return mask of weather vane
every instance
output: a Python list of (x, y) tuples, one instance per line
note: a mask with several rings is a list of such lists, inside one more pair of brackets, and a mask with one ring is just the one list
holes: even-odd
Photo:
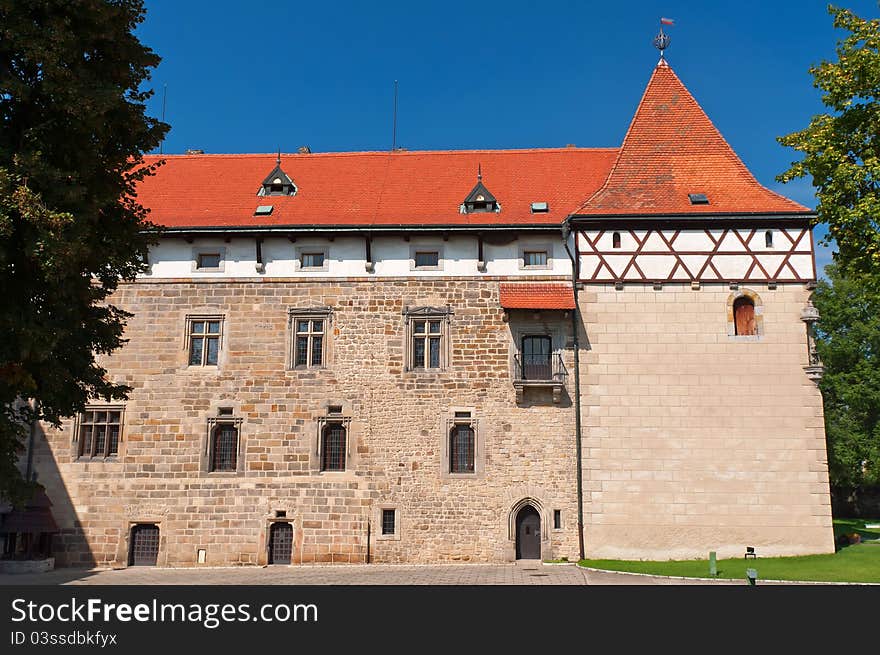
[(653, 40), (653, 44), (659, 51), (660, 49), (661, 61), (664, 57), (664, 51), (670, 46), (671, 39), (668, 35), (664, 33), (663, 26), (666, 25), (670, 26), (674, 25), (674, 20), (660, 17), (660, 30), (656, 37)]

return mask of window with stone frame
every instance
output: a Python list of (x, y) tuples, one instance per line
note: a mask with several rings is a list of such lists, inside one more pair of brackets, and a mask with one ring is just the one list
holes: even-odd
[(347, 452), (347, 430), (344, 424), (340, 422), (332, 422), (326, 424), (322, 430), (321, 439), (321, 471), (344, 471), (346, 468)]
[(478, 421), (472, 408), (452, 408), (449, 413), (445, 422), (445, 431), (441, 462), (442, 467), (441, 472), (442, 477), (456, 477), (460, 476), (469, 477), (481, 474), (484, 470), (483, 451)]
[(382, 508), (382, 527), (381, 534), (384, 536), (396, 534), (396, 509), (392, 508)]
[(289, 367), (293, 369), (326, 367), (329, 353), (328, 345), (329, 329), (331, 321), (332, 310), (326, 306), (321, 308), (295, 309), (289, 309), (289, 318), (291, 333), (291, 351)]
[(216, 315), (214, 316), (188, 316), (186, 326), (188, 361), (188, 366), (218, 366), (222, 346), (223, 330), (223, 316)]
[(451, 308), (420, 307), (416, 308), (407, 308), (404, 313), (406, 324), (406, 371), (439, 371), (445, 369), (449, 366), (449, 326), (452, 313)]
[(473, 473), (475, 470), (475, 431), (469, 425), (463, 424), (457, 424), (452, 429), (450, 433), (449, 457), (450, 463), (450, 473)]
[(122, 429), (123, 406), (87, 406), (85, 410), (79, 417), (76, 428), (76, 453), (79, 458), (108, 458), (118, 455)]
[(217, 416), (208, 418), (206, 451), (207, 469), (210, 473), (233, 472), (238, 472), (243, 469), (241, 456), (242, 448), (241, 437), (242, 419), (235, 416), (231, 407), (222, 407), (218, 409)]
[(349, 464), (350, 444), (350, 433), (351, 417), (343, 415), (342, 405), (328, 405), (327, 414), (317, 419), (318, 431), (318, 448), (317, 452), (320, 471), (325, 472), (343, 472), (347, 470)]

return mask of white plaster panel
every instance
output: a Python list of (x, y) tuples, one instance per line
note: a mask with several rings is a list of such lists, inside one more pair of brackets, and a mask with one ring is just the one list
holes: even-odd
[(606, 255), (605, 259), (607, 263), (611, 268), (615, 276), (617, 277), (621, 276), (625, 268), (632, 258), (632, 255)]
[(673, 244), (676, 251), (711, 251), (714, 245), (704, 230), (689, 230), (681, 232)]
[(670, 248), (666, 245), (658, 232), (651, 232), (642, 248), (642, 252), (669, 252)]
[(773, 278), (786, 256), (782, 255), (758, 254), (757, 259), (767, 272), (770, 277)]
[(584, 252), (595, 250), (587, 239), (594, 240), (599, 231), (595, 230), (588, 230), (588, 231), (577, 232), (578, 240), (578, 250)]
[[(151, 278), (226, 278), (267, 276), (276, 277), (347, 277), (371, 275), (365, 271), (365, 243), (361, 236), (338, 237), (332, 241), (320, 238), (300, 237), (292, 244), (286, 237), (264, 237), (262, 254), (265, 272), (256, 271), (255, 238), (232, 238), (228, 244), (223, 238), (196, 238), (191, 245), (181, 238), (167, 237), (150, 250)], [(480, 274), (477, 268), (477, 237), (469, 236), (451, 236), (447, 242), (440, 237), (414, 237), (408, 242), (398, 237), (377, 237), (373, 239), (372, 252), (376, 276), (472, 276)], [(562, 242), (547, 235), (538, 235), (521, 238), (502, 245), (483, 244), (488, 275), (565, 275), (571, 272), (570, 260)], [(410, 262), (411, 246), (437, 247), (441, 250), (442, 270), (412, 270)], [(521, 269), (520, 264), (520, 249), (531, 245), (550, 246), (550, 269)], [(296, 251), (311, 247), (327, 249), (327, 271), (301, 271), (297, 265)], [(222, 271), (193, 271), (193, 251), (220, 249), (225, 253)]]
[(697, 276), (708, 258), (706, 255), (680, 255), (680, 258), (693, 276)]
[[(746, 252), (747, 250), (734, 231), (729, 231), (723, 239), (719, 248), (719, 252)], [(745, 236), (749, 235), (747, 232)]]
[(637, 259), (638, 264), (648, 280), (655, 280), (666, 279), (677, 261), (672, 255), (640, 255)]
[(752, 262), (752, 258), (747, 255), (715, 255), (712, 260), (714, 265), (724, 279), (743, 279), (749, 268)]
[[(725, 231), (721, 229), (713, 229), (708, 231), (714, 241), (717, 242), (721, 239)], [(709, 250), (711, 250), (715, 245), (710, 242)]]
[[(785, 231), (789, 236), (793, 242), (797, 242), (800, 235), (801, 235), (802, 229), (786, 229)], [(805, 235), (801, 241), (798, 247), (804, 246), (809, 244), (809, 236)], [(788, 248), (790, 244), (786, 238), (780, 245), (783, 247)]]
[(580, 275), (583, 279), (591, 277), (598, 266), (600, 261), (598, 255), (581, 255), (580, 260)]
[(799, 277), (810, 278), (815, 276), (813, 268), (813, 258), (811, 254), (796, 254), (791, 256), (790, 261), (791, 265), (798, 273)]

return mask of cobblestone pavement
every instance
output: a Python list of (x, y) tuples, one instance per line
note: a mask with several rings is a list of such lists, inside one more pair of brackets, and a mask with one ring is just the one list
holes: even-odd
[[(118, 570), (61, 569), (41, 574), (0, 575), (0, 585), (207, 585), (654, 585), (707, 584), (699, 580), (688, 580), (587, 571), (572, 565), (544, 565), (538, 562), (496, 565), (481, 565), (477, 564), (412, 566), (408, 565), (375, 565), (283, 566), (228, 568), (164, 568), (134, 567)], [(708, 584), (746, 584), (745, 581), (727, 581), (717, 580)]]

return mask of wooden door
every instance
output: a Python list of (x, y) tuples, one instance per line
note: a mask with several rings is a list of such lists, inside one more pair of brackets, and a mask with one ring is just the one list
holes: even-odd
[(540, 517), (536, 509), (530, 505), (522, 508), (518, 513), (516, 519), (516, 555), (517, 559), (541, 559), (541, 532)]

